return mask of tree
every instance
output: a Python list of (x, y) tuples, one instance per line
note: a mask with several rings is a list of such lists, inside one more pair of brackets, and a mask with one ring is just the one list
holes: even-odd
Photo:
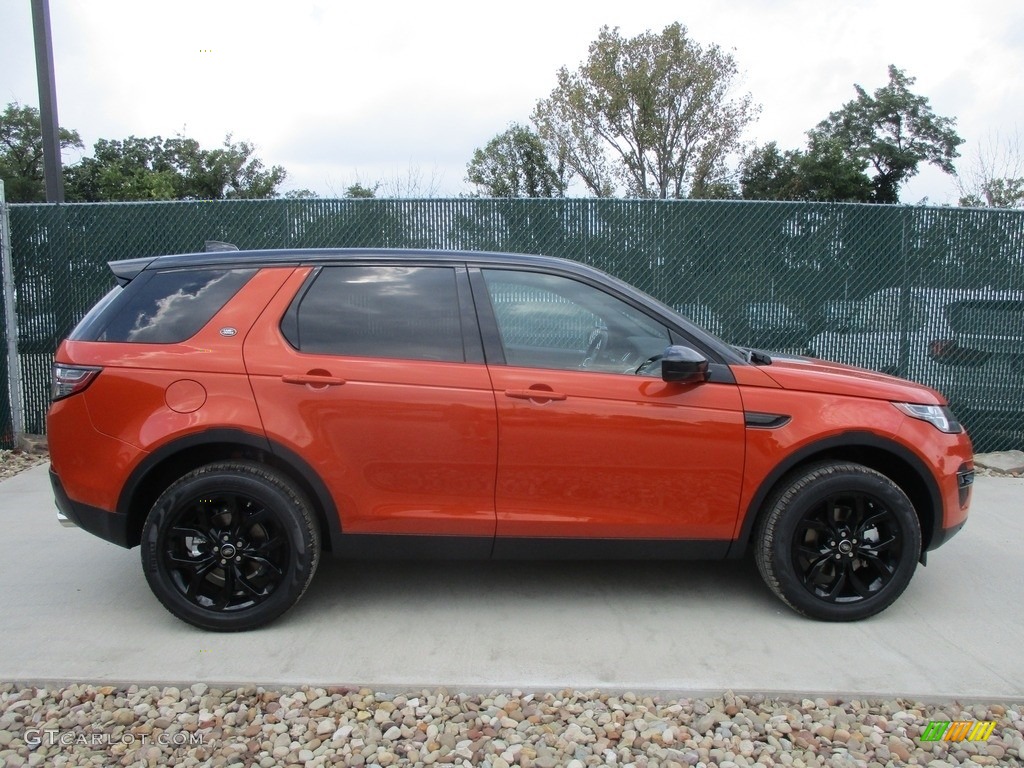
[(177, 198), (182, 199), (250, 199), (269, 198), (278, 196), (277, 188), (288, 175), (282, 166), (276, 166), (266, 169), (263, 163), (255, 154), (255, 146), (246, 141), (232, 142), (232, 136), (228, 133), (221, 147), (211, 150), (203, 150), (196, 140), (180, 136), (167, 140), (164, 145), (164, 151), (180, 175)]
[(973, 207), (1024, 208), (1024, 153), (1019, 132), (1005, 139), (996, 133), (975, 151), (970, 166), (958, 174), (958, 184), (961, 196), (960, 205)]
[(345, 192), (344, 197), (350, 199), (370, 199), (375, 197), (380, 184), (379, 182), (375, 183), (372, 187), (366, 187), (357, 181), (348, 187)]
[(573, 73), (563, 67), (557, 73), (557, 85), (549, 97), (538, 102), (532, 118), (543, 141), (596, 196), (607, 196), (621, 188), (628, 195), (659, 198), (699, 196), (729, 180), (725, 160), (740, 147), (740, 134), (759, 112), (748, 94), (733, 99), (730, 94), (738, 70), (733, 57), (715, 45), (704, 48), (687, 36), (686, 26), (673, 22), (658, 35), (649, 31), (627, 40), (617, 30), (604, 27), (590, 47), (588, 59)]
[(93, 157), (85, 158), (67, 171), (67, 195), (69, 200), (89, 202), (143, 200), (256, 198), (276, 197), (277, 189), (287, 175), (280, 165), (267, 169), (255, 154), (253, 145), (245, 141), (233, 142), (229, 133), (221, 147), (205, 151), (196, 140), (181, 135), (166, 140), (160, 137), (142, 138), (131, 136), (123, 140), (98, 140), (94, 146)]
[(889, 65), (889, 83), (871, 94), (856, 84), (857, 97), (832, 113), (810, 133), (812, 143), (816, 141), (836, 144), (848, 158), (858, 161), (864, 161), (872, 171), (872, 201), (880, 203), (898, 203), (900, 186), (916, 174), (921, 163), (929, 163), (950, 174), (955, 174), (953, 160), (958, 156), (957, 147), (964, 142), (954, 131), (955, 119), (934, 114), (927, 99), (909, 91), (915, 80), (893, 65)]
[[(6, 201), (14, 203), (33, 202), (45, 202), (46, 198), (43, 165), (43, 140), (40, 114), (36, 108), (13, 102), (8, 104), (0, 117), (0, 178), (4, 180)], [(58, 133), (61, 150), (84, 147), (77, 132), (61, 128)]]
[(376, 182), (373, 188), (375, 191), (380, 190), (385, 198), (433, 198), (439, 196), (442, 180), (442, 176), (436, 168), (432, 169), (428, 178), (419, 166), (411, 165), (406, 169), (404, 176), (398, 171), (392, 177)]
[(801, 154), (798, 150), (780, 151), (776, 142), (771, 142), (761, 147), (754, 147), (741, 159), (739, 179), (742, 197), (749, 200), (800, 200), (798, 189), (798, 164)]
[(794, 150), (780, 152), (775, 142), (754, 149), (745, 156), (740, 166), (740, 182), (743, 198), (755, 200), (781, 200), (823, 202), (869, 202), (872, 198), (872, 184), (863, 171), (867, 163), (847, 156), (838, 144), (813, 138), (806, 151)]
[(491, 139), (484, 148), (475, 149), (472, 160), (467, 164), (467, 181), (477, 187), (479, 193), (488, 197), (511, 198), (547, 198), (564, 196), (567, 184), (565, 178), (566, 171), (564, 161), (557, 161), (558, 169), (554, 167), (539, 136), (529, 128), (518, 124), (512, 124), (507, 130)]
[(98, 139), (93, 148), (93, 156), (84, 158), (77, 164), (66, 168), (66, 196), (69, 201), (90, 202), (113, 201), (164, 200), (174, 199), (178, 196), (179, 174), (167, 157), (160, 137), (142, 138), (131, 136), (123, 140)]

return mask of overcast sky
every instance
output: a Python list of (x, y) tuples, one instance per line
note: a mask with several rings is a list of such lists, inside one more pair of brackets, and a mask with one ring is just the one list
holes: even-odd
[[(764, 110), (745, 138), (759, 143), (774, 140), (784, 149), (803, 147), (806, 131), (855, 96), (854, 82), (871, 91), (885, 84), (890, 62), (918, 79), (914, 91), (929, 98), (936, 114), (956, 117), (964, 168), (982, 147), (1024, 131), (1024, 4), (1018, 0), (951, 2), (784, 0), (585, 0), (517, 0), (516, 4), (438, 0), (427, 2), (336, 2), (304, 0), (50, 0), (59, 117), (62, 126), (78, 130), (88, 149), (99, 138), (185, 134), (212, 148), (228, 134), (255, 143), (260, 157), (289, 171), (283, 189), (308, 188), (324, 196), (340, 196), (351, 183), (412, 181), (423, 190), (451, 196), (470, 191), (463, 177), (472, 152), (513, 122), (527, 123), (536, 101), (550, 94), (559, 66), (577, 67), (602, 25), (618, 26), (626, 37), (680, 20), (694, 40), (732, 50), (743, 76), (740, 85)], [(0, 101), (38, 106), (29, 0), (0, 0)], [(936, 171), (922, 173), (902, 193), (903, 202), (956, 203), (956, 182)]]

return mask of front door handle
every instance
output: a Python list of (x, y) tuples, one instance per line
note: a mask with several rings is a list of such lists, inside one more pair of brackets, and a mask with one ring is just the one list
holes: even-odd
[(344, 385), (347, 381), (341, 378), (324, 375), (309, 373), (311, 374), (286, 375), (282, 377), (282, 381), (287, 384), (307, 385), (316, 388)]
[(529, 389), (511, 389), (505, 390), (505, 396), (516, 399), (525, 399), (537, 402), (559, 401), (563, 401), (567, 399), (567, 395), (546, 389)]

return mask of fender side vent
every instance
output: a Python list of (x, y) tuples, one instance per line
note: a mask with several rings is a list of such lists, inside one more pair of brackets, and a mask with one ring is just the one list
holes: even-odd
[(748, 428), (771, 429), (776, 429), (788, 424), (792, 416), (780, 414), (753, 412), (745, 412), (745, 424)]

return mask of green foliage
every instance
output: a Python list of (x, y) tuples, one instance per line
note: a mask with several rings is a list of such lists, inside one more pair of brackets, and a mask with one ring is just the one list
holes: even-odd
[(952, 162), (958, 155), (956, 148), (963, 142), (953, 130), (955, 119), (937, 116), (933, 113), (926, 98), (911, 93), (909, 89), (915, 81), (894, 66), (889, 66), (889, 84), (871, 94), (856, 84), (857, 98), (833, 113), (808, 133), (807, 149), (781, 152), (774, 142), (748, 152), (741, 163), (740, 182), (743, 198), (758, 200), (828, 201), (898, 203), (900, 185), (917, 173), (920, 163), (930, 163), (949, 173), (955, 173)]
[(800, 151), (780, 152), (776, 142), (771, 142), (761, 147), (755, 147), (743, 156), (740, 166), (740, 183), (742, 198), (750, 200), (798, 200), (798, 171), (797, 167)]
[(979, 192), (966, 194), (960, 198), (959, 205), (967, 207), (1018, 208), (1024, 208), (1024, 178), (994, 178), (986, 181)]
[[(0, 117), (0, 176), (5, 184), (5, 198), (10, 203), (42, 202), (46, 200), (43, 164), (43, 140), (40, 114), (36, 108), (12, 102), (8, 104)], [(81, 148), (83, 144), (77, 132), (62, 128), (58, 131), (61, 149)]]
[(915, 80), (893, 65), (889, 65), (889, 83), (871, 94), (859, 85), (854, 85), (858, 96), (833, 113), (810, 133), (812, 141), (835, 142), (850, 159), (865, 162), (872, 172), (872, 202), (897, 204), (901, 185), (916, 174), (921, 163), (929, 163), (949, 174), (955, 174), (953, 160), (959, 156), (956, 148), (964, 142), (954, 131), (955, 119), (934, 114), (927, 99), (909, 91)]
[(380, 185), (379, 182), (370, 187), (366, 187), (359, 182), (355, 182), (347, 188), (344, 197), (351, 199), (366, 199), (375, 198), (378, 189)]
[(278, 165), (267, 170), (255, 154), (253, 145), (245, 141), (233, 142), (228, 134), (222, 146), (211, 150), (204, 150), (196, 140), (182, 136), (166, 139), (160, 137), (142, 138), (131, 136), (123, 140), (98, 140), (94, 146), (93, 157), (85, 158), (78, 164), (67, 169), (66, 193), (68, 200), (84, 202), (187, 199), (249, 199), (275, 197), (287, 173)]
[(714, 45), (705, 48), (689, 38), (685, 26), (673, 22), (659, 34), (648, 32), (626, 40), (617, 29), (603, 27), (590, 48), (588, 57), (574, 73), (563, 67), (557, 73), (557, 85), (548, 98), (539, 101), (532, 117), (541, 138), (595, 196), (609, 196), (618, 190), (635, 197), (678, 198), (717, 194), (729, 188), (726, 159), (739, 148), (741, 133), (758, 112), (749, 95), (731, 98), (730, 93), (738, 70), (732, 56)]
[(775, 200), (821, 202), (839, 201), (846, 202), (869, 202), (872, 198), (872, 187), (870, 181), (863, 172), (865, 163), (847, 156), (838, 144), (816, 139), (810, 144), (806, 152), (798, 150), (780, 152), (775, 142), (754, 149), (745, 156), (740, 167), (740, 182), (743, 198), (750, 200)]
[(564, 161), (557, 163), (558, 169), (554, 167), (539, 136), (527, 127), (514, 123), (504, 132), (491, 139), (484, 148), (475, 150), (472, 160), (468, 163), (466, 180), (475, 186), (480, 195), (499, 198), (547, 198), (564, 196), (566, 185)]

